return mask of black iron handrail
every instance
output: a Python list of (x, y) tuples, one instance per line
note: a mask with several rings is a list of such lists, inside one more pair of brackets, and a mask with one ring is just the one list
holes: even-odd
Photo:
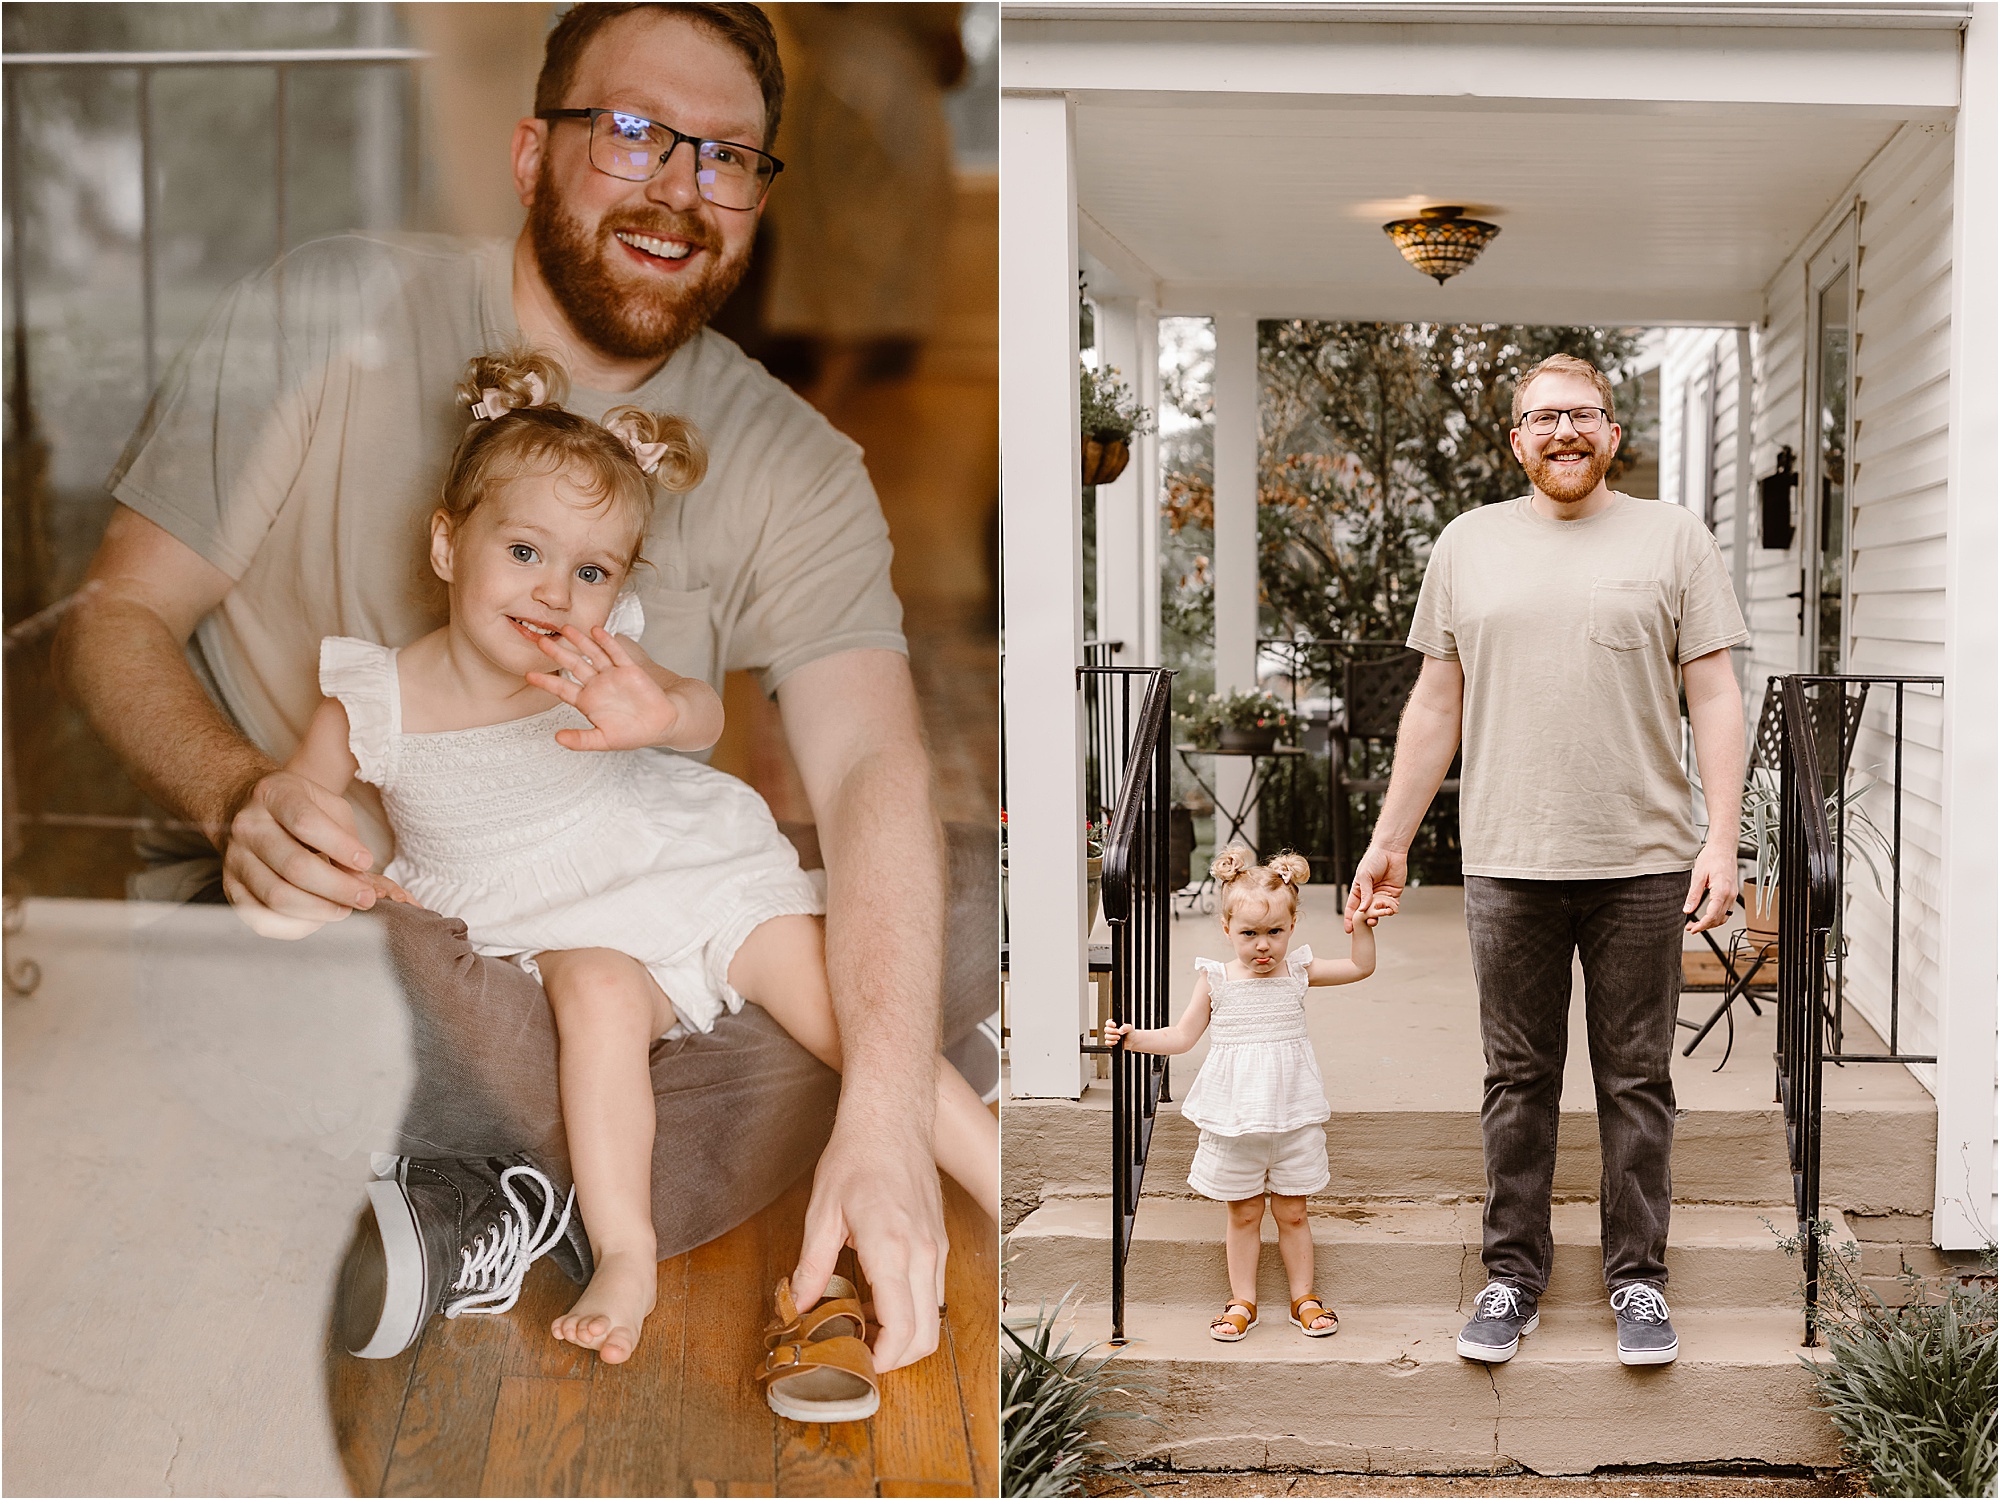
[(1781, 755), (1779, 876), (1780, 924), (1777, 1085), (1784, 1118), (1805, 1286), (1806, 1347), (1816, 1343), (1823, 1038), (1826, 946), (1838, 898), (1838, 873), (1823, 800), (1824, 779), (1803, 685), (1790, 676), (1780, 683), (1784, 742)]
[[(1777, 1090), (1783, 1112), (1805, 1284), (1806, 1347), (1817, 1343), (1823, 1082), (1825, 1062), (1931, 1063), (1936, 1057), (1899, 1051), (1899, 999), (1903, 768), (1904, 689), (1910, 685), (1943, 686), (1939, 677), (1799, 674), (1779, 679), (1781, 717), (1779, 865), (1779, 940)], [(1842, 1051), (1842, 975), (1836, 970), (1834, 1001), (1828, 1001), (1828, 949), (1844, 906), (1845, 798), (1840, 795), (1848, 747), (1838, 740), (1846, 732), (1840, 699), (1850, 683), (1895, 685), (1895, 804), (1892, 841), (1890, 1049), (1886, 1054)], [(1832, 769), (1821, 759), (1821, 730), (1829, 726), (1835, 738)], [(1839, 809), (1840, 836), (1826, 813), (1830, 793)]]
[[(1143, 679), (1144, 698), (1123, 745), (1123, 777), (1104, 841), (1102, 900), (1111, 938), (1110, 1019), (1149, 1030), (1169, 1025), (1167, 994), (1172, 883), (1168, 869), (1169, 814), (1172, 802), (1171, 713), (1172, 671), (1154, 668), (1079, 668), (1080, 685), (1095, 676), (1124, 678), (1126, 692)], [(1112, 1340), (1124, 1340), (1125, 1269), (1158, 1105), (1171, 1099), (1168, 1058), (1086, 1043), (1085, 1052), (1110, 1052), (1112, 1087)]]

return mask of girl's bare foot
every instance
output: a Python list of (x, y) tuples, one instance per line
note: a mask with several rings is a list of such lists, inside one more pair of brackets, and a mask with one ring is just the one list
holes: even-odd
[(636, 1349), (645, 1317), (654, 1309), (657, 1293), (657, 1265), (649, 1255), (612, 1252), (598, 1258), (592, 1279), (570, 1311), (552, 1323), (553, 1337), (597, 1350), (602, 1361), (610, 1365), (626, 1361)]

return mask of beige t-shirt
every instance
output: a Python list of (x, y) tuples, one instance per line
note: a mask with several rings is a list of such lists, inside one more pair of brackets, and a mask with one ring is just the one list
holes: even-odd
[[(230, 291), (173, 366), (108, 483), (117, 499), (159, 525), (236, 580), (222, 604), (199, 624), (192, 653), (215, 693), (252, 741), (278, 759), (292, 752), (319, 697), (316, 674), (320, 640), (338, 634), (400, 647), (443, 623), (444, 593), (428, 568), (428, 525), (451, 454), (469, 420), (453, 393), (471, 356), (515, 342), (510, 244), (418, 236), (343, 236), (310, 243)], [(705, 481), (685, 496), (661, 492), (635, 581), (647, 621), (641, 643), (657, 662), (720, 687), (725, 669), (757, 670), (768, 692), (809, 661), (858, 647), (905, 650), (886, 525), (857, 447), (725, 338), (703, 330), (636, 391), (619, 395), (573, 388), (564, 405), (590, 418), (625, 402), (684, 415), (702, 432), (711, 456)]]
[(1464, 673), (1461, 802), (1462, 867), (1467, 874), (1538, 879), (1597, 879), (1687, 870), (1698, 852), (1688, 780), (1681, 765), (1679, 664), (1748, 639), (1717, 544), (1691, 512), (1671, 504), (1617, 495), (1610, 507), (1585, 520), (1565, 522), (1538, 516), (1527, 497), (1461, 514), (1437, 538), (1407, 644), (1429, 656), (1460, 662)]

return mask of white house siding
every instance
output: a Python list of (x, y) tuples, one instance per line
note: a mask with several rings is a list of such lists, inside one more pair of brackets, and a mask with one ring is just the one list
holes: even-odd
[[(1853, 376), (1849, 596), (1845, 611), (1846, 670), (1857, 673), (1943, 674), (1953, 146), (1949, 124), (1907, 125), (1860, 174), (1851, 190), (1858, 214)], [(1942, 702), (1936, 695), (1907, 689), (1904, 708), (1902, 928), (1899, 1047), (1907, 1053), (1936, 1050), (1942, 919)], [(1753, 472), (1771, 473), (1780, 446), (1791, 446), (1804, 467), (1803, 408), (1807, 351), (1807, 258), (1820, 248), (1818, 238), (1801, 247), (1766, 290), (1766, 320), (1754, 338)], [(1749, 670), (1753, 711), (1766, 676), (1802, 670), (1798, 601), (1785, 596), (1800, 588), (1803, 532), (1785, 553), (1758, 548), (1753, 523), (1744, 601), (1753, 634)], [(1847, 1002), (1887, 1036), (1890, 962), (1890, 912), (1857, 859), (1849, 867)], [(1885, 833), (1891, 831), (1894, 694), (1873, 688), (1853, 766), (1882, 782), (1863, 804)], [(1928, 1085), (1933, 1070), (1914, 1069)]]

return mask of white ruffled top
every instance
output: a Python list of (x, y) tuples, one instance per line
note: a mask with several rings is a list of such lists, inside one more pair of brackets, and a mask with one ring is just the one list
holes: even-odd
[(1230, 979), (1224, 964), (1213, 959), (1195, 959), (1196, 970), (1208, 977), (1210, 989), (1209, 1052), (1182, 1104), (1183, 1117), (1212, 1134), (1228, 1136), (1288, 1131), (1329, 1119), (1331, 1112), (1319, 1067), (1308, 1037), (1304, 1004), (1312, 952), (1303, 945), (1287, 953), (1286, 972), (1263, 978)]
[[(778, 915), (823, 913), (823, 898), (756, 792), (735, 777), (669, 751), (573, 752), (553, 738), (559, 729), (589, 725), (585, 716), (565, 703), (526, 718), (460, 730), (414, 733), (404, 731), (396, 650), (357, 639), (331, 636), (321, 643), (320, 687), (346, 709), (360, 778), (378, 787), (397, 840), (396, 856), (384, 872), (431, 910), (463, 920), (478, 952), (513, 959), (537, 975), (537, 952), (605, 946), (640, 959), (660, 983), (683, 1023), (703, 1032), (744, 1003), (726, 978), (735, 949), (755, 926)], [(613, 627), (627, 624), (636, 609), (613, 615)]]

